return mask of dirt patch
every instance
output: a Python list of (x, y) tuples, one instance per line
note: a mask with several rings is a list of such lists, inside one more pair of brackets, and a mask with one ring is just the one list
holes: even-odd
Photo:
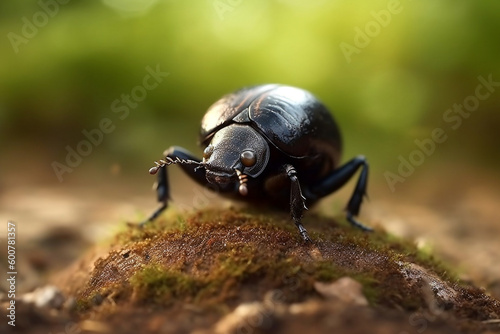
[[(68, 296), (74, 296), (74, 306), (61, 310), (57, 316), (40, 317), (40, 329), (45, 322), (54, 328), (70, 323), (83, 332), (107, 332), (238, 333), (294, 333), (305, 332), (330, 333), (336, 331), (358, 333), (406, 332), (419, 333), (424, 329), (429, 333), (479, 332), (499, 329), (500, 303), (480, 289), (458, 279), (449, 268), (411, 243), (394, 237), (378, 228), (373, 234), (359, 231), (346, 223), (312, 214), (305, 217), (304, 224), (309, 231), (314, 244), (305, 244), (288, 217), (274, 213), (216, 209), (197, 212), (186, 218), (172, 212), (144, 229), (130, 226), (116, 236), (110, 246), (102, 246), (77, 262), (70, 271), (58, 275), (59, 288)], [(331, 283), (348, 276), (362, 285), (355, 300), (368, 300), (368, 305), (347, 302), (341, 298), (331, 298), (319, 288), (318, 282)], [(29, 312), (40, 312), (35, 308)]]

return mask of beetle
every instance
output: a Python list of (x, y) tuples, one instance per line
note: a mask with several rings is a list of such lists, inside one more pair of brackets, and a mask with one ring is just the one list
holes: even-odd
[(173, 146), (164, 152), (165, 158), (155, 162), (155, 166), (149, 170), (150, 174), (157, 174), (157, 197), (161, 205), (142, 225), (155, 219), (167, 208), (170, 195), (167, 166), (177, 164), (192, 179), (199, 184), (226, 196), (253, 203), (266, 203), (278, 208), (290, 210), (291, 217), (303, 239), (307, 242), (312, 241), (301, 222), (306, 205), (311, 205), (342, 187), (361, 167), (361, 171), (353, 193), (346, 207), (346, 218), (353, 225), (365, 231), (373, 230), (355, 219), (359, 212), (363, 198), (366, 194), (368, 175), (368, 164), (365, 157), (360, 155), (340, 166), (342, 143), (340, 131), (333, 117), (326, 107), (308, 91), (299, 88), (277, 84), (266, 84), (244, 88), (224, 96), (211, 106), (202, 119), (199, 142), (204, 151), (201, 161), (184, 148)]

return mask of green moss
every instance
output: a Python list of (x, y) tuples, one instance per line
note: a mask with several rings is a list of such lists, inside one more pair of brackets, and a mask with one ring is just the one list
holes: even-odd
[(332, 264), (332, 263), (324, 261), (322, 261), (317, 263), (314, 267), (315, 268), (310, 268), (309, 271), (313, 272), (314, 276), (318, 281), (327, 282), (335, 280), (343, 276), (344, 273), (337, 267)]
[[(121, 224), (115, 236), (108, 242), (113, 245), (123, 246), (151, 238), (166, 232), (175, 231), (176, 233), (184, 231), (186, 228), (186, 217), (181, 213), (174, 209), (169, 209), (164, 213), (160, 219), (158, 219), (153, 223), (148, 223), (141, 227), (138, 223), (125, 223)], [(143, 216), (138, 221), (145, 219)]]
[(81, 313), (86, 311), (91, 308), (94, 304), (92, 302), (92, 297), (88, 298), (80, 298), (76, 300), (76, 311)]
[(90, 294), (83, 298), (76, 299), (76, 310), (79, 312), (83, 312), (88, 310), (95, 306), (101, 305), (105, 299), (112, 295), (117, 295), (123, 292), (123, 287), (117, 284), (111, 284), (107, 286), (97, 289)]
[(171, 303), (178, 298), (192, 297), (199, 290), (200, 282), (192, 277), (175, 270), (169, 270), (157, 264), (151, 264), (138, 271), (131, 277), (129, 281), (133, 291), (133, 296), (136, 301), (150, 301), (161, 304), (167, 304)]
[(163, 305), (186, 301), (202, 304), (260, 299), (268, 290), (279, 289), (287, 302), (301, 301), (316, 294), (313, 286), (315, 281), (330, 282), (344, 276), (350, 276), (362, 284), (365, 295), (372, 304), (395, 305), (409, 309), (425, 306), (422, 298), (412, 296), (420, 294), (420, 290), (410, 290), (403, 281), (398, 263), (403, 262), (415, 263), (446, 279), (453, 276), (426, 250), (419, 250), (414, 243), (400, 239), (379, 229), (373, 233), (366, 233), (348, 225), (339, 224), (333, 219), (313, 214), (306, 216), (304, 223), (314, 241), (314, 245), (304, 243), (288, 215), (274, 212), (229, 209), (225, 210), (208, 209), (196, 212), (186, 217), (171, 211), (143, 229), (132, 227), (119, 233), (114, 240), (114, 250), (108, 257), (97, 262), (92, 278), (82, 295), (82, 305), (92, 305), (90, 301), (96, 292), (123, 296), (123, 300)]

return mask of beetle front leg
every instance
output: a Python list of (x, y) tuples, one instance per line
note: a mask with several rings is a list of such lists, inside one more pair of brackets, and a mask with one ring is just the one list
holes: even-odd
[(290, 201), (290, 210), (291, 216), (303, 239), (307, 242), (312, 242), (306, 230), (301, 223), (302, 218), (304, 210), (308, 210), (305, 204), (305, 198), (302, 193), (299, 181), (297, 177), (297, 172), (295, 168), (291, 165), (285, 165), (284, 168), (287, 175), (291, 182)]
[(372, 231), (373, 229), (364, 225), (356, 220), (354, 216), (358, 216), (363, 198), (366, 194), (368, 175), (368, 164), (364, 156), (358, 156), (345, 164), (333, 172), (321, 181), (316, 186), (311, 187), (310, 191), (313, 197), (317, 198), (325, 196), (337, 190), (347, 183), (354, 175), (361, 166), (362, 168), (361, 173), (353, 193), (346, 207), (346, 216), (348, 221), (353, 225), (365, 231)]
[(158, 169), (157, 176), (157, 180), (155, 184), (156, 188), (158, 202), (161, 203), (160, 207), (153, 212), (150, 217), (145, 220), (139, 224), (141, 228), (147, 223), (151, 222), (157, 218), (168, 206), (168, 200), (170, 199), (169, 192), (170, 194), (169, 188), (167, 171), (167, 167), (162, 167)]
[[(183, 164), (182, 162), (178, 163), (184, 172), (200, 185), (204, 186), (208, 184), (203, 168), (200, 168), (200, 160), (192, 155), (190, 152), (180, 147), (172, 147), (164, 152), (165, 159), (182, 160), (188, 160), (194, 162), (194, 164)], [(154, 221), (168, 206), (168, 202), (170, 199), (170, 190), (167, 170), (167, 166), (157, 167), (156, 173), (157, 175), (156, 189), (158, 202), (161, 203), (160, 207), (156, 210), (144, 221), (139, 224), (143, 226), (147, 223)]]

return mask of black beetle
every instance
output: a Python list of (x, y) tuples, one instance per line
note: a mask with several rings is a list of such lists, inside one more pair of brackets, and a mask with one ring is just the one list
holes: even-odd
[(172, 147), (165, 152), (165, 158), (156, 162), (156, 166), (150, 169), (150, 174), (158, 174), (157, 193), (161, 205), (143, 224), (153, 220), (166, 208), (170, 193), (166, 166), (177, 163), (196, 182), (222, 194), (256, 203), (270, 203), (276, 207), (290, 209), (293, 220), (304, 240), (311, 241), (301, 221), (306, 204), (310, 205), (341, 187), (362, 167), (360, 176), (346, 209), (348, 222), (364, 230), (372, 230), (355, 219), (366, 191), (368, 175), (368, 165), (364, 156), (359, 156), (339, 167), (342, 143), (339, 128), (325, 106), (309, 92), (298, 88), (275, 84), (268, 84), (244, 88), (224, 96), (210, 107), (201, 122), (200, 144), (204, 149), (202, 162), (181, 147)]

